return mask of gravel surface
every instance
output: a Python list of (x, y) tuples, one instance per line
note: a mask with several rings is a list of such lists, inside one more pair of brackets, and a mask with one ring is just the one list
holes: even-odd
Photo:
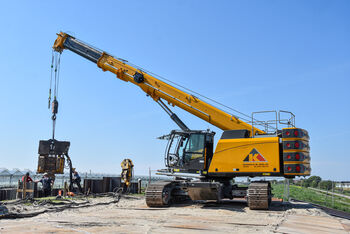
[[(246, 207), (246, 202), (239, 200), (223, 202), (219, 204), (214, 202), (201, 202), (178, 205), (167, 208), (147, 208), (143, 195), (122, 197), (119, 203), (113, 203), (113, 198), (105, 197), (89, 199), (88, 205), (112, 203), (105, 205), (90, 206), (83, 208), (66, 209), (62, 211), (45, 213), (30, 218), (10, 219), (0, 219), (0, 233), (94, 233), (215, 233), (230, 233), (234, 232), (245, 233), (348, 233), (349, 221), (332, 217), (306, 203), (295, 202), (286, 204), (274, 201), (270, 211), (253, 211)], [(13, 212), (30, 213), (44, 208), (27, 205), (7, 205), (8, 210)]]

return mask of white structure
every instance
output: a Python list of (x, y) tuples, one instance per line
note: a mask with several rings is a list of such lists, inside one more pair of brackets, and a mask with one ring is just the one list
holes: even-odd
[(338, 183), (337, 181), (335, 187), (337, 188), (350, 189), (350, 181), (339, 181)]

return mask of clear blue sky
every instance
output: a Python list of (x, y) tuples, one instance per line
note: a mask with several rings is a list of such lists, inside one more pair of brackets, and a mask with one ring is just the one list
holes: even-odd
[[(52, 4), (47, 1), (3, 1), (0, 10), (0, 24), (2, 32), (0, 39), (0, 108), (0, 167), (15, 168), (36, 168), (38, 140), (50, 138), (51, 128), (50, 113), (47, 106), (51, 53), (51, 47), (59, 30), (69, 32), (86, 42), (127, 60), (250, 115), (251, 111), (279, 109), (295, 112), (297, 126), (308, 129), (311, 137), (312, 173), (326, 179), (349, 180), (349, 169), (350, 161), (348, 143), (350, 129), (349, 122), (350, 30), (350, 1), (344, 1), (177, 1), (141, 1), (62, 1)], [(80, 171), (119, 173), (121, 160), (129, 156), (135, 163), (136, 174), (147, 174), (148, 167), (155, 169), (164, 167), (163, 156), (166, 142), (155, 139), (177, 127), (161, 109), (138, 88), (116, 79), (113, 74), (103, 72), (92, 63), (66, 50), (62, 56), (57, 139), (71, 141), (71, 155), (73, 162)], [(221, 135), (220, 130), (177, 108), (173, 109), (193, 129), (205, 129), (209, 127)]]

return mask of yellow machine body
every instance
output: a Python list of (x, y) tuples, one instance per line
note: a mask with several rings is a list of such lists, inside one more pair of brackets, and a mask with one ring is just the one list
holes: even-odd
[(208, 173), (251, 173), (267, 173), (264, 175), (271, 175), (268, 173), (279, 173), (280, 171), (279, 137), (259, 137), (257, 138), (224, 139), (219, 140), (209, 168)]

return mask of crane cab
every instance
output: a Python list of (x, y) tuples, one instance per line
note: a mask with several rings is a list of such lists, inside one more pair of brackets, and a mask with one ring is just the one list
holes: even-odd
[(174, 130), (167, 136), (168, 142), (166, 149), (165, 162), (166, 166), (176, 172), (191, 173), (198, 173), (201, 171), (205, 170), (210, 163), (213, 153), (213, 144), (215, 132), (209, 131), (190, 131)]

